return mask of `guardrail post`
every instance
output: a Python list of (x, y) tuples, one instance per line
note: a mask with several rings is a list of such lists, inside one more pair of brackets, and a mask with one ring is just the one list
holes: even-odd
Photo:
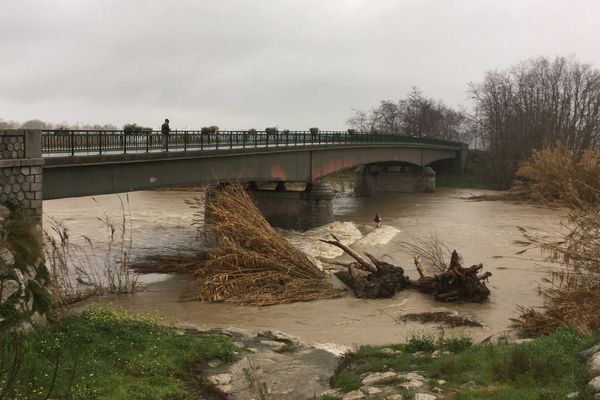
[(229, 141), (230, 147), (229, 145), (230, 150), (232, 149), (233, 141), (233, 132), (229, 132)]
[(123, 153), (126, 154), (127, 152), (127, 142), (124, 130), (121, 134), (123, 145)]
[(101, 130), (99, 133), (98, 141), (99, 153), (101, 156), (102, 152), (102, 144), (103, 134)]
[(74, 133), (72, 130), (70, 133), (70, 150), (71, 156), (74, 156)]
[(184, 131), (184, 151), (187, 151), (188, 137), (188, 131)]
[(265, 134), (266, 139), (265, 143), (265, 147), (267, 147), (268, 149), (269, 141), (269, 135), (266, 131)]

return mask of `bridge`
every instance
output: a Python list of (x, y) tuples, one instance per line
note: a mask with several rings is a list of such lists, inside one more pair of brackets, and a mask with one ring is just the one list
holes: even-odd
[[(0, 130), (0, 169), (4, 170), (0, 178), (0, 203), (14, 198), (33, 214), (41, 213), (41, 200), (123, 192), (172, 186), (197, 184), (210, 186), (225, 182), (256, 182), (273, 181), (280, 182), (279, 193), (285, 190), (284, 182), (302, 182), (308, 184), (306, 193), (314, 190), (316, 200), (326, 200), (325, 190), (317, 184), (319, 178), (358, 166), (389, 165), (404, 165), (399, 168), (388, 167), (365, 169), (365, 177), (372, 175), (374, 179), (381, 179), (382, 175), (398, 172), (404, 177), (408, 174), (420, 179), (424, 167), (441, 160), (453, 160), (460, 169), (464, 164), (467, 148), (465, 144), (430, 138), (354, 132), (324, 131), (318, 132), (288, 131), (226, 131), (212, 132), (190, 131), (172, 131), (166, 146), (160, 132), (152, 131), (129, 133), (123, 131), (31, 130)], [(274, 196), (257, 193), (257, 200), (263, 211), (276, 207), (279, 201), (261, 200), (261, 196)], [(388, 179), (383, 186), (394, 186), (399, 179)], [(294, 198), (306, 200), (312, 195), (305, 193)]]

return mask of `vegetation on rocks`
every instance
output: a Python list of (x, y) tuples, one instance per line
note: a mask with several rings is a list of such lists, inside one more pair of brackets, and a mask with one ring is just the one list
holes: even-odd
[(56, 325), (21, 334), (1, 334), (0, 339), (0, 357), (3, 367), (0, 371), (0, 400), (40, 399), (91, 400), (109, 399), (115, 400), (146, 399), (196, 399), (210, 389), (210, 385), (194, 374), (195, 369), (212, 360), (219, 360), (225, 363), (232, 362), (236, 357), (236, 348), (229, 337), (216, 335), (210, 336), (193, 336), (159, 324), (150, 317), (103, 309), (90, 309), (79, 314), (64, 317)]
[(415, 335), (406, 343), (387, 346), (362, 346), (357, 353), (345, 357), (331, 383), (339, 392), (328, 395), (340, 398), (347, 392), (368, 387), (368, 382), (373, 381), (374, 373), (387, 373), (386, 383), (374, 384), (383, 393), (392, 391), (411, 399), (417, 393), (431, 393), (435, 396), (459, 400), (498, 399), (514, 400), (563, 399), (567, 394), (579, 391), (585, 386), (587, 378), (584, 361), (578, 357), (578, 352), (591, 346), (598, 337), (583, 336), (574, 329), (563, 328), (550, 335), (528, 343), (512, 344), (502, 338), (496, 343), (473, 344), (468, 337), (449, 338), (442, 334), (437, 336)]

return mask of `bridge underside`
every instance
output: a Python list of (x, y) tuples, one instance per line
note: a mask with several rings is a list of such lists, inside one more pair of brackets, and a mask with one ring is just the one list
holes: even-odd
[(52, 199), (142, 190), (163, 187), (198, 184), (203, 185), (214, 185), (221, 182), (278, 181), (301, 182), (313, 182), (322, 177), (344, 170), (363, 165), (384, 162), (403, 162), (424, 166), (443, 159), (459, 159), (461, 153), (454, 149), (439, 146), (377, 144), (373, 145), (354, 145), (330, 147), (306, 147), (262, 150), (248, 149), (242, 152), (219, 151), (208, 154), (199, 152), (135, 154), (107, 156), (91, 156), (55, 158), (45, 159), (43, 192), (44, 199)]

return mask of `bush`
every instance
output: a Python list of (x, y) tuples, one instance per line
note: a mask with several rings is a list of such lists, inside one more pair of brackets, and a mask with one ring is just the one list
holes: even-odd
[(135, 123), (129, 123), (131, 124), (126, 124), (123, 126), (123, 130), (125, 134), (125, 135), (138, 134), (146, 133), (150, 133), (152, 132), (152, 128), (140, 126)]
[(211, 134), (216, 133), (219, 131), (219, 127), (217, 126), (211, 126), (207, 127), (202, 127), (201, 129), (201, 133), (204, 134)]
[(319, 128), (315, 127), (313, 127), (309, 129), (309, 132), (314, 135), (318, 134), (319, 132)]
[(268, 134), (278, 134), (279, 131), (277, 127), (267, 127), (266, 129), (265, 127), (265, 132)]

